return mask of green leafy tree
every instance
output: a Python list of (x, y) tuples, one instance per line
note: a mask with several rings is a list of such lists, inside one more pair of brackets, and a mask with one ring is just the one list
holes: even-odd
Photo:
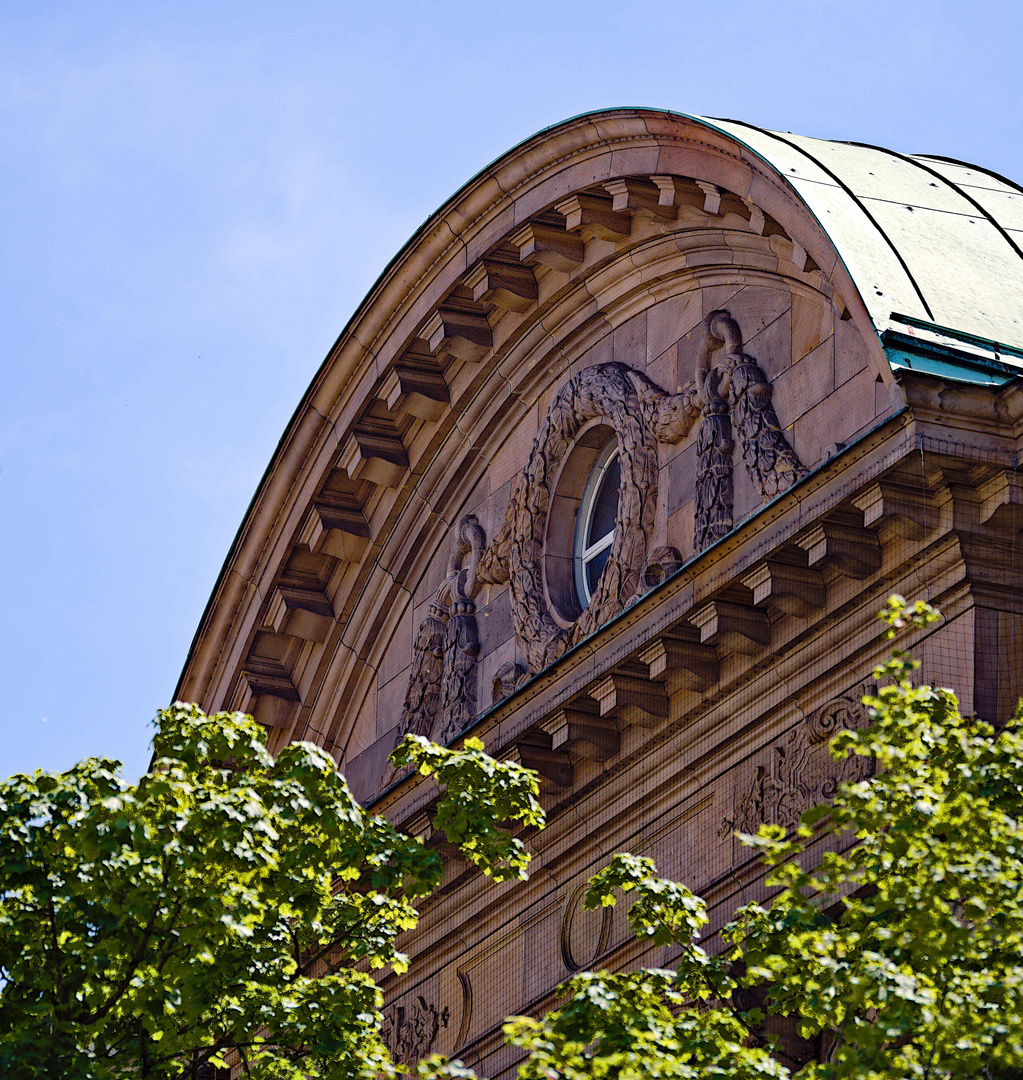
[[(1003, 732), (961, 715), (952, 692), (911, 683), (916, 661), (898, 650), (873, 675), (890, 682), (867, 700), (873, 722), (867, 730), (842, 732), (830, 745), (836, 759), (852, 753), (875, 758), (878, 772), (872, 779), (841, 786), (833, 804), (805, 812), (793, 836), (777, 825), (741, 838), (773, 867), (769, 883), (776, 891), (769, 907), (743, 906), (723, 932), (725, 948), (710, 956), (696, 943), (707, 920), (705, 903), (682, 885), (657, 878), (651, 861), (620, 854), (590, 882), (586, 906), (612, 905), (621, 891), (635, 896), (628, 918), (637, 937), (677, 949), (677, 970), (579, 974), (561, 988), (565, 1004), (541, 1020), (517, 1017), (505, 1028), (510, 1041), (529, 1053), (520, 1073), (524, 1080), (789, 1077), (928, 1078), (1020, 1077), (1023, 1066), (1023, 709)], [(932, 608), (893, 597), (883, 615), (890, 636), (906, 626), (922, 627), (940, 617)], [(813, 856), (822, 837), (831, 835), (825, 855)]]
[[(0, 1075), (10, 1080), (194, 1076), (231, 1061), (255, 1077), (389, 1078), (396, 1071), (380, 1038), (380, 994), (369, 970), (387, 965), (402, 972), (408, 961), (395, 947), (396, 936), (416, 925), (415, 899), (435, 889), (444, 871), (438, 853), (358, 806), (328, 755), (302, 742), (269, 756), (261, 727), (240, 714), (205, 715), (195, 706), (177, 705), (159, 715), (151, 770), (134, 786), (121, 779), (116, 762), (91, 759), (62, 774), (17, 775), (0, 786)], [(444, 749), (410, 736), (395, 755), (399, 764), (435, 774), (441, 793), (433, 823), (481, 870), (499, 880), (524, 877), (528, 855), (501, 822), (542, 825), (534, 774), (488, 757), (473, 739), (461, 750)]]

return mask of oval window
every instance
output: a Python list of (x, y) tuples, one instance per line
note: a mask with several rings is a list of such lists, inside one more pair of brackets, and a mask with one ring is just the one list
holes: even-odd
[(612, 440), (601, 451), (590, 473), (580, 502), (575, 531), (574, 554), (576, 588), (581, 606), (586, 607), (595, 591), (613, 543), (618, 510), (620, 479), (620, 461), (617, 440)]

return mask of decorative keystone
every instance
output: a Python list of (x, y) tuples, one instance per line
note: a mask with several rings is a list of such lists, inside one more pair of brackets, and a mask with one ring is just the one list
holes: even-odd
[(585, 247), (582, 238), (551, 226), (528, 222), (508, 239), (519, 251), (520, 262), (527, 264), (542, 264), (550, 268), (564, 272), (570, 272), (583, 262), (585, 255)]
[(760, 609), (722, 600), (713, 600), (690, 614), (689, 619), (699, 630), (702, 643), (720, 645), (733, 651), (747, 655), (755, 655), (771, 644), (771, 625), (766, 613)]

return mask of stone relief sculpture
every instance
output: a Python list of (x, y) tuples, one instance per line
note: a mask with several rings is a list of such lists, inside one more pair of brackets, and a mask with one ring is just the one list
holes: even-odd
[[(731, 531), (733, 521), (732, 452), (732, 418), (738, 430), (743, 459), (749, 476), (763, 498), (770, 499), (788, 488), (808, 473), (785, 438), (771, 401), (772, 385), (754, 358), (744, 353), (741, 331), (728, 311), (719, 309), (706, 316), (704, 338), (697, 366), (696, 381), (703, 416), (697, 438), (698, 470), (694, 551), (702, 550)], [(718, 364), (713, 363), (714, 354), (723, 347), (726, 355)]]
[(450, 1008), (446, 1006), (441, 1010), (422, 996), (417, 996), (406, 1004), (394, 1004), (385, 1008), (382, 1013), (381, 1035), (395, 1062), (411, 1065), (430, 1054), (440, 1031), (450, 1024)]
[[(771, 385), (755, 360), (744, 352), (739, 326), (727, 310), (717, 310), (707, 316), (694, 386), (675, 395), (665, 392), (641, 372), (617, 361), (596, 365), (577, 373), (558, 391), (538, 432), (525, 467), (513, 483), (504, 523), (489, 545), (475, 516), (460, 519), (446, 577), (417, 634), (409, 684), (398, 733), (414, 732), (444, 743), (458, 736), (477, 716), (476, 661), (480, 650), (474, 600), (484, 584), (509, 584), (515, 641), (525, 664), (505, 663), (492, 682), (493, 701), (502, 699), (672, 573), (684, 560), (673, 547), (650, 548), (657, 502), (658, 444), (681, 442), (699, 418), (694, 554), (727, 534), (733, 526), (733, 420), (748, 473), (764, 499), (782, 492), (807, 473), (783, 435), (771, 401)], [(616, 433), (620, 463), (618, 513), (611, 551), (587, 608), (568, 626), (550, 608), (544, 581), (544, 546), (554, 487), (561, 465), (583, 427), (593, 420), (605, 421)], [(381, 780), (381, 790), (395, 778), (389, 769)]]
[(863, 684), (830, 701), (806, 717), (802, 723), (768, 746), (754, 763), (752, 782), (742, 791), (737, 793), (734, 816), (724, 820), (719, 836), (731, 835), (736, 830), (748, 833), (756, 832), (761, 823), (781, 824), (787, 828), (795, 827), (802, 811), (820, 801), (827, 801), (835, 795), (839, 783), (859, 781), (873, 775), (873, 758), (853, 755), (838, 763), (831, 758), (826, 744), (839, 730), (865, 727), (870, 720), (861, 699), (876, 689), (871, 685)]

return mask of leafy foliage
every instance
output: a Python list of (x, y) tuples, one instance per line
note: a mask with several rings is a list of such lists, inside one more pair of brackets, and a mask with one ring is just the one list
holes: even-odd
[[(867, 701), (873, 723), (868, 730), (839, 733), (830, 746), (835, 758), (851, 753), (875, 757), (879, 771), (872, 779), (841, 786), (833, 805), (809, 810), (791, 837), (779, 826), (763, 826), (757, 836), (742, 836), (773, 868), (768, 882), (777, 891), (769, 908), (746, 905), (723, 931), (726, 949), (710, 956), (695, 943), (707, 919), (704, 903), (681, 885), (657, 878), (651, 861), (621, 854), (591, 881), (586, 906), (614, 903), (617, 890), (637, 895), (628, 916), (637, 936), (678, 949), (677, 971), (580, 974), (561, 988), (566, 1003), (541, 1021), (517, 1017), (505, 1027), (510, 1041), (529, 1052), (520, 1074), (526, 1080), (670, 1077), (931, 1078), (1018, 1077), (1023, 1066), (1023, 706), (1003, 732), (961, 715), (952, 692), (911, 683), (916, 660), (898, 650), (873, 675), (889, 683)], [(941, 617), (930, 606), (893, 597), (883, 615), (889, 637), (905, 628), (921, 628)], [(815, 859), (808, 849), (830, 835), (826, 853)]]
[[(136, 786), (123, 782), (116, 763), (90, 758), (64, 774), (17, 775), (0, 786), (0, 1074), (10, 1080), (195, 1076), (201, 1065), (240, 1060), (254, 1077), (388, 1078), (396, 1071), (380, 1038), (380, 994), (367, 968), (408, 965), (394, 941), (418, 921), (414, 900), (437, 887), (443, 868), (439, 854), (358, 806), (328, 755), (302, 742), (269, 756), (261, 727), (241, 714), (204, 715), (197, 707), (178, 704), (159, 715), (152, 767)], [(400, 749), (400, 763), (435, 773), (442, 790), (435, 823), (483, 871), (498, 879), (524, 878), (527, 857), (520, 843), (499, 827), (502, 820), (542, 826), (535, 775), (511, 763), (495, 763), (472, 739), (455, 751), (410, 738)]]

